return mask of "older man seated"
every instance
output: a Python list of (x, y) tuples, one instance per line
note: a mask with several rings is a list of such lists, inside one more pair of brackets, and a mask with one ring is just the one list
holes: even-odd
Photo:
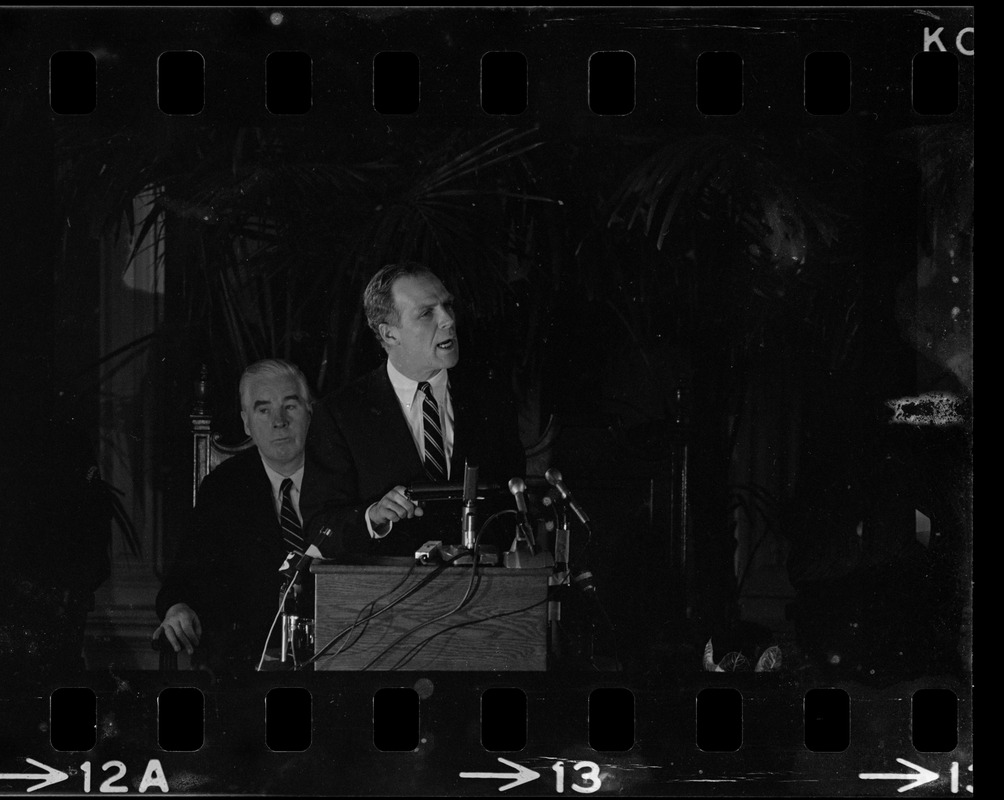
[(164, 637), (177, 653), (183, 648), (190, 654), (199, 646), (199, 660), (214, 669), (227, 668), (237, 671), (255, 669), (279, 604), (280, 594), (286, 577), (280, 570), (290, 553), (304, 553), (300, 496), (306, 466), (304, 448), (311, 417), (311, 398), (306, 379), (297, 366), (273, 358), (249, 365), (239, 381), (239, 395), (244, 428), (256, 446), (229, 458), (206, 477), (200, 486), (190, 528), (178, 546), (176, 559), (166, 575), (155, 606), (162, 621), (152, 638)]

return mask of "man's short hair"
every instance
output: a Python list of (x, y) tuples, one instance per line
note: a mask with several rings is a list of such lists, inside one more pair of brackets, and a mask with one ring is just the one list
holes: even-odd
[(284, 377), (292, 377), (297, 383), (298, 393), (305, 404), (309, 407), (312, 401), (309, 385), (304, 374), (296, 365), (281, 359), (263, 359), (249, 365), (242, 374), (238, 386), (238, 396), (241, 409), (246, 410), (249, 404), (245, 402), (245, 394), (251, 379), (261, 376)]
[(382, 347), (384, 343), (379, 328), (380, 324), (385, 323), (396, 325), (400, 323), (399, 312), (395, 305), (392, 291), (395, 281), (399, 278), (405, 276), (430, 275), (437, 277), (429, 268), (418, 262), (407, 261), (399, 263), (386, 265), (376, 272), (367, 285), (363, 294), (363, 304), (368, 325)]

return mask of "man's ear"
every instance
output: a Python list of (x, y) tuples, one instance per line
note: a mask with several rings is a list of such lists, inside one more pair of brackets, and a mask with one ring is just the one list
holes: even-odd
[(251, 433), (249, 425), (247, 413), (242, 410), (241, 412), (241, 416), (243, 423), (245, 433), (250, 437)]
[(382, 343), (386, 346), (392, 346), (398, 344), (398, 336), (396, 328), (386, 323), (380, 323), (378, 327)]

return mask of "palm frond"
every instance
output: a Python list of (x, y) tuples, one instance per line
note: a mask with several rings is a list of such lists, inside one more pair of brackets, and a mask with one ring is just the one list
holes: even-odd
[[(766, 146), (755, 138), (737, 140), (718, 135), (708, 135), (689, 138), (667, 144), (640, 164), (624, 181), (613, 196), (607, 214), (607, 226), (623, 223), (629, 231), (641, 220), (645, 237), (654, 235), (657, 250), (661, 250), (672, 231), (685, 229), (688, 222), (700, 218), (723, 221), (735, 230), (744, 226), (747, 234), (761, 240), (781, 233), (778, 226), (786, 219), (795, 221), (795, 227), (811, 227), (825, 243), (830, 243), (837, 237), (834, 212), (800, 186), (800, 180), (781, 162), (770, 154)], [(689, 212), (686, 218), (679, 218), (683, 207)]]

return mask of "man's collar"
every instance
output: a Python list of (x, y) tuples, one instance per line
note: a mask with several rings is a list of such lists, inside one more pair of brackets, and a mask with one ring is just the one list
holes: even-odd
[(265, 461), (264, 456), (260, 458), (271, 483), (278, 494), (279, 488), (286, 477), (292, 479), (294, 487), (300, 492), (304, 473), (304, 465), (288, 476), (284, 476), (276, 471)]
[[(417, 389), (418, 381), (409, 378), (396, 369), (389, 359), (386, 362), (388, 376), (394, 389), (405, 396), (413, 397)], [(435, 390), (446, 384), (448, 380), (448, 369), (441, 369), (436, 375), (429, 379), (430, 386)]]

